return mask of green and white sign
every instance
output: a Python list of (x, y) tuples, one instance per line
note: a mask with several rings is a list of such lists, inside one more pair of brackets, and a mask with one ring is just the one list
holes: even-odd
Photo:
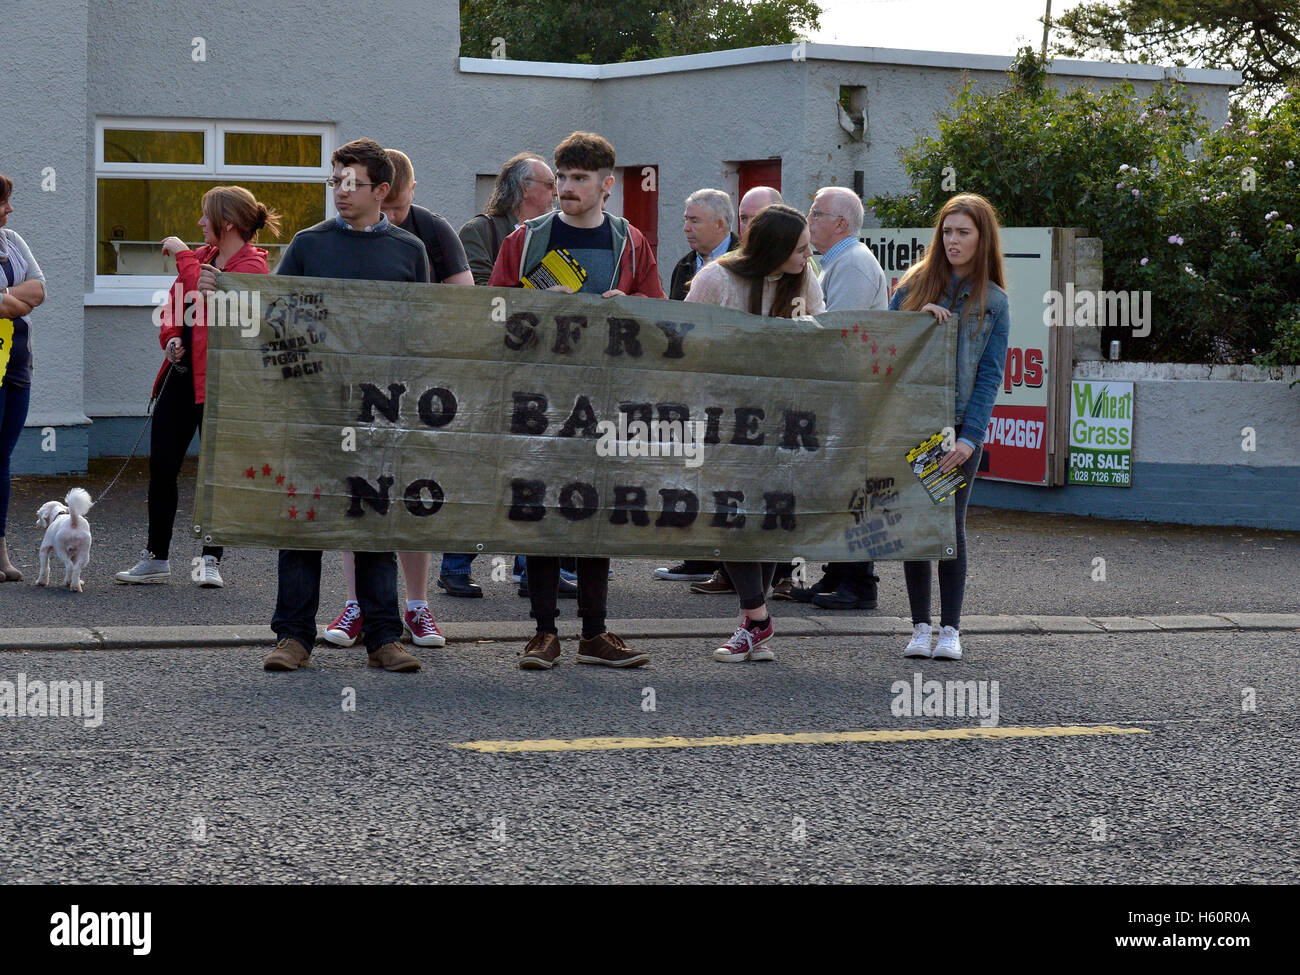
[(1069, 457), (1069, 483), (1121, 487), (1130, 487), (1132, 482), (1132, 466), (1134, 383), (1128, 382), (1073, 380), (1072, 385)]

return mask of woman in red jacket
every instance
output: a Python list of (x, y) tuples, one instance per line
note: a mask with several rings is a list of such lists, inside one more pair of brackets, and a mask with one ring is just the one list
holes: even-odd
[[(196, 429), (201, 431), (205, 395), (207, 332), (204, 301), (196, 294), (201, 265), (208, 264), (232, 273), (268, 274), (267, 252), (251, 244), (260, 229), (267, 228), (278, 237), (280, 218), (241, 186), (221, 186), (210, 189), (203, 197), (200, 225), (205, 243), (195, 251), (175, 236), (162, 240), (163, 253), (176, 259), (178, 273), (160, 317), (160, 341), (166, 356), (155, 382), (151, 399), (157, 400), (153, 415), (148, 496), (148, 544), (134, 568), (116, 573), (116, 581), (126, 583), (163, 583), (171, 576), (168, 555), (178, 498), (177, 476)], [(205, 545), (201, 564), (192, 576), (201, 587), (220, 587), (224, 584), (218, 569), (223, 549)]]

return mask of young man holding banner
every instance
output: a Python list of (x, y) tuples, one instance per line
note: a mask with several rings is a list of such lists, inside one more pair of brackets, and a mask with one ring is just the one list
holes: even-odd
[[(594, 133), (574, 132), (556, 148), (554, 157), (561, 210), (528, 220), (503, 242), (488, 285), (499, 287), (519, 287), (524, 276), (532, 272), (549, 252), (564, 249), (587, 273), (580, 291), (608, 297), (631, 295), (665, 299), (653, 251), (641, 233), (624, 219), (605, 214), (601, 203), (614, 184), (615, 153), (611, 143)], [(605, 630), (609, 558), (577, 558), (578, 611), (582, 619), (582, 636), (578, 648), (578, 662), (616, 667), (635, 667), (647, 663), (650, 655), (631, 651), (619, 637)], [(521, 669), (552, 669), (561, 651), (556, 624), (560, 561), (557, 556), (527, 556), (529, 595), (537, 632), (524, 649), (519, 665)], [(573, 291), (557, 284), (552, 290)]]
[[(429, 283), (430, 267), (424, 244), (417, 237), (392, 225), (380, 210), (393, 183), (393, 164), (382, 146), (370, 139), (357, 139), (340, 147), (332, 154), (333, 175), (329, 181), (339, 216), (296, 234), (276, 269), (278, 275)], [(293, 671), (305, 665), (316, 639), (316, 619), (320, 593), (321, 551), (279, 551), (277, 602), (271, 626), (279, 641), (263, 663), (267, 671)], [(364, 637), (371, 666), (399, 672), (419, 671), (421, 662), (400, 645), (403, 623), (398, 613), (396, 563), (394, 552), (355, 552), (356, 592), (364, 622)]]

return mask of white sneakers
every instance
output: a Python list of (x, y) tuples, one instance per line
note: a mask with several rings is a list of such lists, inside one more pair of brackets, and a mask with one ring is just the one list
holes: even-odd
[(939, 639), (935, 645), (932, 655), (933, 659), (956, 660), (961, 659), (962, 653), (959, 631), (951, 626), (943, 626), (940, 631)]
[[(137, 584), (156, 584), (169, 582), (171, 575), (169, 560), (155, 558), (148, 550), (142, 552), (140, 561), (130, 569), (115, 573), (115, 580), (120, 583)], [(201, 563), (195, 565), (191, 577), (199, 587), (210, 588), (220, 588), (225, 585), (219, 571), (219, 561), (214, 555), (202, 556)]]
[(931, 658), (931, 644), (932, 628), (930, 623), (918, 623), (914, 625), (913, 635), (904, 652), (905, 658)]
[(195, 567), (194, 579), (200, 587), (211, 588), (220, 588), (225, 585), (219, 571), (219, 561), (214, 555), (202, 556), (201, 564)]
[(942, 626), (937, 642), (931, 650), (932, 625), (925, 623), (914, 624), (913, 635), (904, 652), (905, 658), (928, 658), (948, 660), (960, 660), (962, 655), (959, 631), (951, 626)]
[(115, 574), (115, 580), (120, 583), (135, 584), (154, 584), (167, 582), (171, 576), (169, 561), (165, 559), (156, 559), (151, 552), (146, 550), (141, 552), (141, 557), (139, 562), (129, 570), (120, 571)]

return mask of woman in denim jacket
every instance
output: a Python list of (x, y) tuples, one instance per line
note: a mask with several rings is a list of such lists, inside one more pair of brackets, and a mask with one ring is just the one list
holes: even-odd
[(904, 657), (957, 660), (962, 656), (959, 631), (967, 568), (965, 516), (993, 405), (1003, 378), (1009, 330), (1009, 312), (996, 211), (984, 197), (974, 194), (961, 194), (947, 201), (937, 218), (934, 237), (922, 260), (907, 272), (891, 300), (890, 310), (930, 311), (941, 324), (951, 319), (958, 329), (955, 411), (957, 439), (953, 448), (943, 456), (940, 467), (945, 472), (960, 465), (967, 481), (955, 496), (956, 558), (940, 561), (938, 570), (941, 610), (941, 627), (938, 641), (931, 650), (931, 567), (929, 561), (905, 561), (904, 571), (914, 629)]

